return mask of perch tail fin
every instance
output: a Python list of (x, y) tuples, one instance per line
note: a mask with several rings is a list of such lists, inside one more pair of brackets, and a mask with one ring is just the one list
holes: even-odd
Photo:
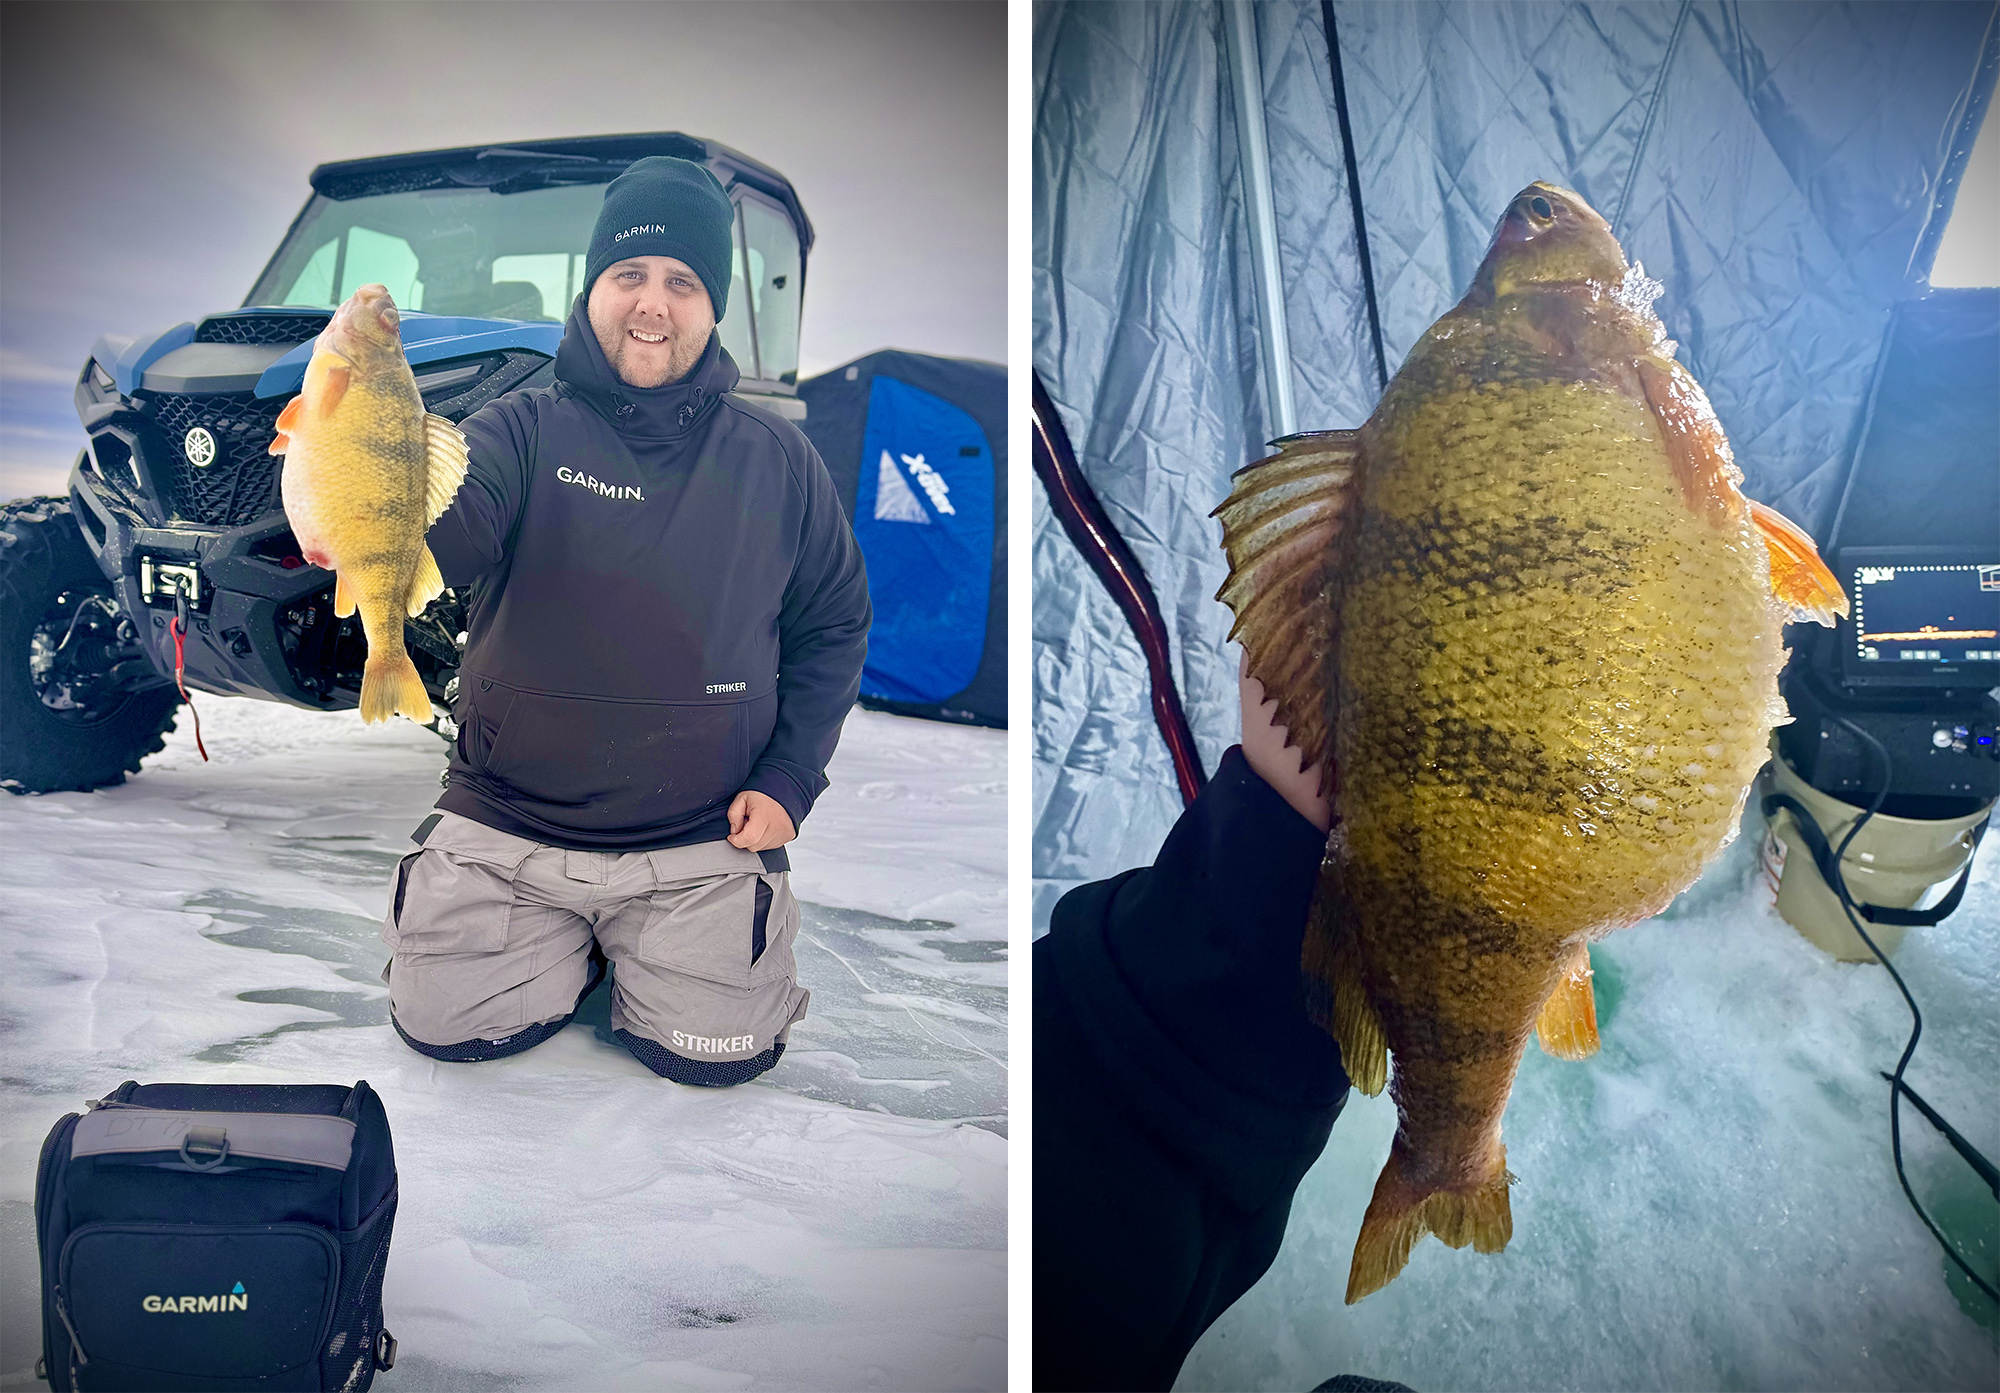
[(1345, 1301), (1351, 1305), (1387, 1285), (1402, 1271), (1414, 1246), (1425, 1233), (1433, 1233), (1454, 1249), (1471, 1244), (1478, 1252), (1495, 1253), (1504, 1249), (1513, 1233), (1508, 1188), (1512, 1178), (1504, 1166), (1504, 1147), (1497, 1146), (1491, 1177), (1472, 1189), (1428, 1189), (1405, 1179), (1400, 1137), (1380, 1175), (1356, 1242)]

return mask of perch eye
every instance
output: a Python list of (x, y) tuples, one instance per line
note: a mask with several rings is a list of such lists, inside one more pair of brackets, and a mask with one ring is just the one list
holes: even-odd
[(1553, 215), (1553, 206), (1544, 196), (1536, 195), (1529, 200), (1529, 207), (1536, 216), (1542, 219), (1551, 219)]

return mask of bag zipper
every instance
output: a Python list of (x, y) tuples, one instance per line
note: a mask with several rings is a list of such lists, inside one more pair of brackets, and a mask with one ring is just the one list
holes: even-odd
[[(51, 1256), (46, 1247), (45, 1236), (48, 1225), (52, 1222), (57, 1170), (54, 1160), (56, 1154), (65, 1144), (81, 1115), (72, 1113), (61, 1118), (44, 1141), (38, 1165), (36, 1184), (35, 1217), (39, 1256), (41, 1260), (43, 1280), (54, 1288), (60, 1314), (60, 1287), (52, 1279), (55, 1275), (51, 1268)], [(45, 1314), (43, 1320), (44, 1352), (38, 1363), (45, 1364), (50, 1353)], [(75, 1387), (74, 1366), (72, 1361), (71, 1387)]]
[(89, 1361), (82, 1347), (80, 1339), (67, 1312), (62, 1289), (59, 1284), (55, 1289), (55, 1305), (57, 1314), (69, 1335), (72, 1349), (72, 1387), (76, 1382), (73, 1371), (81, 1366), (87, 1366)]

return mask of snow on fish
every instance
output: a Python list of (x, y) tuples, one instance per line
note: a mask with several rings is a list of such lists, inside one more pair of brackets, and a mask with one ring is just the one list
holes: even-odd
[(1466, 297), (1424, 334), (1360, 429), (1289, 436), (1274, 456), (1240, 471), (1221, 516), (1231, 571), (1222, 591), (1249, 662), (1298, 748), (1332, 782), (1335, 823), (1306, 933), (1302, 964), (1315, 1013), (1339, 1042), (1348, 1074), (1369, 1095), (1389, 1084), (1399, 1128), (1357, 1238), (1346, 1294), (1350, 1304), (1390, 1282), (1424, 1233), (1487, 1253), (1504, 1249), (1513, 1229), (1500, 1120), (1530, 1033), (1556, 1056), (1581, 1059), (1598, 1048), (1588, 942), (1663, 910), (1732, 836), (1773, 725), (1787, 719), (1776, 686), (1786, 619), (1832, 620), (1848, 603), (1805, 532), (1739, 492), (1741, 478), (1716, 415), (1651, 307), (1660, 287), (1627, 262), (1607, 223), (1577, 194), (1537, 181), (1511, 201)]

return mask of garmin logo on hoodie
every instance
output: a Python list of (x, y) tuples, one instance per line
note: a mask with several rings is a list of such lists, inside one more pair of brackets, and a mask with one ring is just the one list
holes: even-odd
[(210, 1313), (248, 1310), (248, 1296), (243, 1285), (239, 1280), (231, 1292), (219, 1295), (164, 1297), (148, 1294), (142, 1301), (142, 1308), (149, 1313)]
[(606, 498), (621, 500), (645, 501), (643, 493), (639, 487), (606, 484), (585, 473), (564, 466), (556, 468), (556, 477), (562, 482), (574, 484), (592, 491)]

